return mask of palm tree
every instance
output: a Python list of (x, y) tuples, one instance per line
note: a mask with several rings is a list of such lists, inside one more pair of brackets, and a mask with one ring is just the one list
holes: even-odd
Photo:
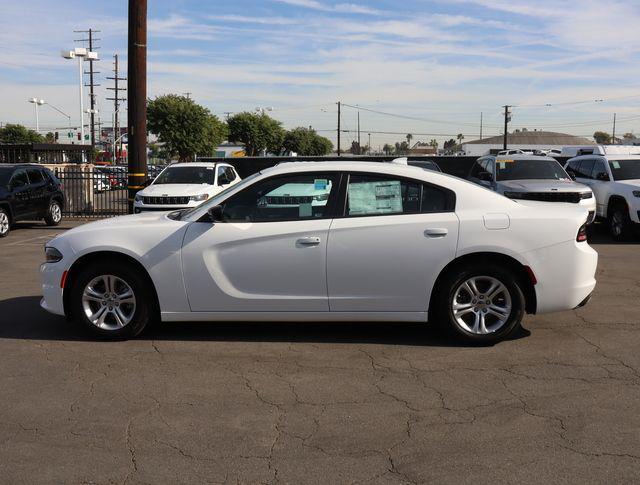
[(413, 135), (410, 133), (406, 135), (407, 142), (407, 146), (408, 144), (410, 148), (411, 140), (413, 139)]
[(429, 143), (429, 145), (435, 148), (439, 147), (438, 146), (438, 143), (436, 139), (431, 139)]
[(461, 149), (462, 146), (462, 140), (464, 139), (464, 135), (460, 133), (461, 134), (458, 134), (456, 138), (457, 138), (458, 141)]

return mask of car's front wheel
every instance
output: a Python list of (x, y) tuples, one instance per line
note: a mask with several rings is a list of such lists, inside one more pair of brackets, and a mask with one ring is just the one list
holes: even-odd
[(152, 315), (152, 307), (153, 297), (146, 281), (138, 272), (122, 264), (117, 263), (99, 263), (91, 265), (81, 271), (71, 289), (71, 305), (72, 317), (89, 328), (98, 337), (108, 339), (125, 339), (134, 337), (140, 333), (149, 322)]
[(56, 200), (52, 200), (49, 205), (47, 213), (44, 219), (46, 224), (49, 226), (55, 226), (59, 225), (62, 219), (62, 210), (60, 202)]
[(473, 265), (467, 268), (452, 272), (443, 280), (436, 305), (436, 317), (450, 330), (469, 341), (488, 344), (497, 342), (506, 338), (520, 326), (525, 312), (525, 300), (517, 278), (509, 270), (489, 265)]
[(617, 241), (623, 241), (629, 238), (632, 224), (627, 207), (623, 203), (615, 204), (610, 211), (608, 219), (609, 232), (612, 238)]

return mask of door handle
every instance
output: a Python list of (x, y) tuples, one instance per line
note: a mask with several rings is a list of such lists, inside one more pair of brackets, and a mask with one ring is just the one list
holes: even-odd
[(314, 246), (319, 245), (321, 241), (320, 237), (304, 237), (304, 238), (297, 239), (296, 244), (302, 246)]
[(448, 230), (445, 228), (429, 228), (424, 231), (425, 236), (432, 238), (440, 238), (444, 237), (448, 234)]

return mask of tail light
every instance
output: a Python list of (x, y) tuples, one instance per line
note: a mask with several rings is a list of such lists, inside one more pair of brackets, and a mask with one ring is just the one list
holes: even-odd
[(577, 242), (583, 242), (587, 241), (587, 225), (585, 222), (579, 229), (576, 239)]

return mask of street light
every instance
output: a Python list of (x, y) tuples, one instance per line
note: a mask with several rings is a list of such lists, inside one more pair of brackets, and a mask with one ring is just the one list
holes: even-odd
[(88, 60), (98, 60), (97, 52), (89, 51), (85, 48), (78, 47), (72, 50), (64, 50), (61, 52), (61, 56), (66, 59), (71, 59), (78, 58), (79, 80), (79, 90), (80, 114), (81, 144), (84, 144), (84, 110), (83, 87), (83, 67), (82, 63), (85, 58)]
[(38, 106), (44, 105), (45, 103), (44, 99), (39, 99), (34, 97), (29, 99), (28, 102), (34, 104), (36, 121), (36, 132), (40, 133), (39, 132), (39, 119)]
[(275, 109), (272, 107), (260, 107), (260, 106), (255, 108), (255, 111), (261, 114), (264, 114), (266, 110), (267, 111), (272, 111)]

